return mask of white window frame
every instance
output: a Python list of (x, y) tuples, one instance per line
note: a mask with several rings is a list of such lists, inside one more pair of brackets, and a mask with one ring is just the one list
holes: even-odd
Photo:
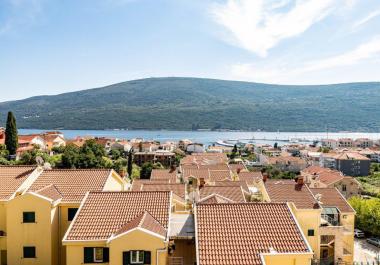
[[(138, 250), (131, 250), (130, 253), (130, 263), (133, 264), (143, 264), (144, 262), (144, 251)], [(136, 254), (136, 256), (137, 260), (135, 261), (133, 261), (133, 254), (131, 253), (135, 252)], [(140, 252), (141, 253), (143, 253), (142, 260), (139, 259)]]
[[(93, 258), (94, 262), (98, 263), (103, 262), (104, 258), (104, 249), (100, 247), (94, 247), (94, 249), (93, 253), (94, 257)], [(96, 254), (97, 254), (96, 252), (97, 250), (101, 250), (102, 254), (102, 258), (101, 259), (97, 259)]]

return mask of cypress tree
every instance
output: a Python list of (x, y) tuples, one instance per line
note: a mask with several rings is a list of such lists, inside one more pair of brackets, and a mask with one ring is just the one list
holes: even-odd
[(18, 147), (18, 135), (17, 131), (16, 120), (12, 112), (8, 112), (5, 134), (5, 144), (8, 151), (10, 155), (15, 155)]
[(133, 149), (131, 149), (128, 154), (127, 171), (130, 178), (132, 174), (133, 164), (132, 166), (133, 162)]

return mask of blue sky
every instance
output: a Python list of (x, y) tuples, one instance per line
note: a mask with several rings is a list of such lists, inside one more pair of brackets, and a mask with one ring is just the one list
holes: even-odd
[(54, 94), (96, 87), (138, 78), (168, 76), (187, 76), (286, 84), (318, 84), (363, 81), (380, 81), (380, 0), (374, 0), (83, 0), (0, 0), (0, 101), (17, 99), (44, 94)]

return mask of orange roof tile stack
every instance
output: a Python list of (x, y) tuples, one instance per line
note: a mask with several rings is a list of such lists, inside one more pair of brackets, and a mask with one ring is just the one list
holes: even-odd
[[(152, 226), (152, 218), (156, 221), (167, 231), (169, 223), (169, 217), (171, 196), (171, 192), (90, 192), (83, 203), (74, 220), (70, 229), (67, 233), (65, 240), (106, 240), (117, 234), (120, 234), (120, 231), (128, 228), (128, 223), (134, 220), (137, 221), (145, 220), (144, 226)], [(151, 217), (141, 216), (143, 212), (148, 212)], [(155, 224), (153, 229), (158, 228)]]
[(275, 251), (279, 253), (310, 253), (308, 246), (303, 237), (288, 207), (285, 203), (230, 203), (228, 204), (200, 204), (196, 206), (196, 237), (198, 249), (199, 260), (198, 265), (236, 265), (241, 264), (262, 265), (260, 254)]
[(29, 176), (35, 169), (37, 167), (29, 166), (0, 166), (0, 200), (8, 200), (16, 191)]

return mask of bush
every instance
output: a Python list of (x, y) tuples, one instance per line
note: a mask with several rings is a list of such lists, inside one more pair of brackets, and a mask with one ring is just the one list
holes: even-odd
[(369, 199), (363, 199), (356, 196), (349, 199), (349, 202), (356, 212), (356, 227), (357, 227), (365, 232), (375, 236), (380, 236), (380, 200), (375, 198)]

